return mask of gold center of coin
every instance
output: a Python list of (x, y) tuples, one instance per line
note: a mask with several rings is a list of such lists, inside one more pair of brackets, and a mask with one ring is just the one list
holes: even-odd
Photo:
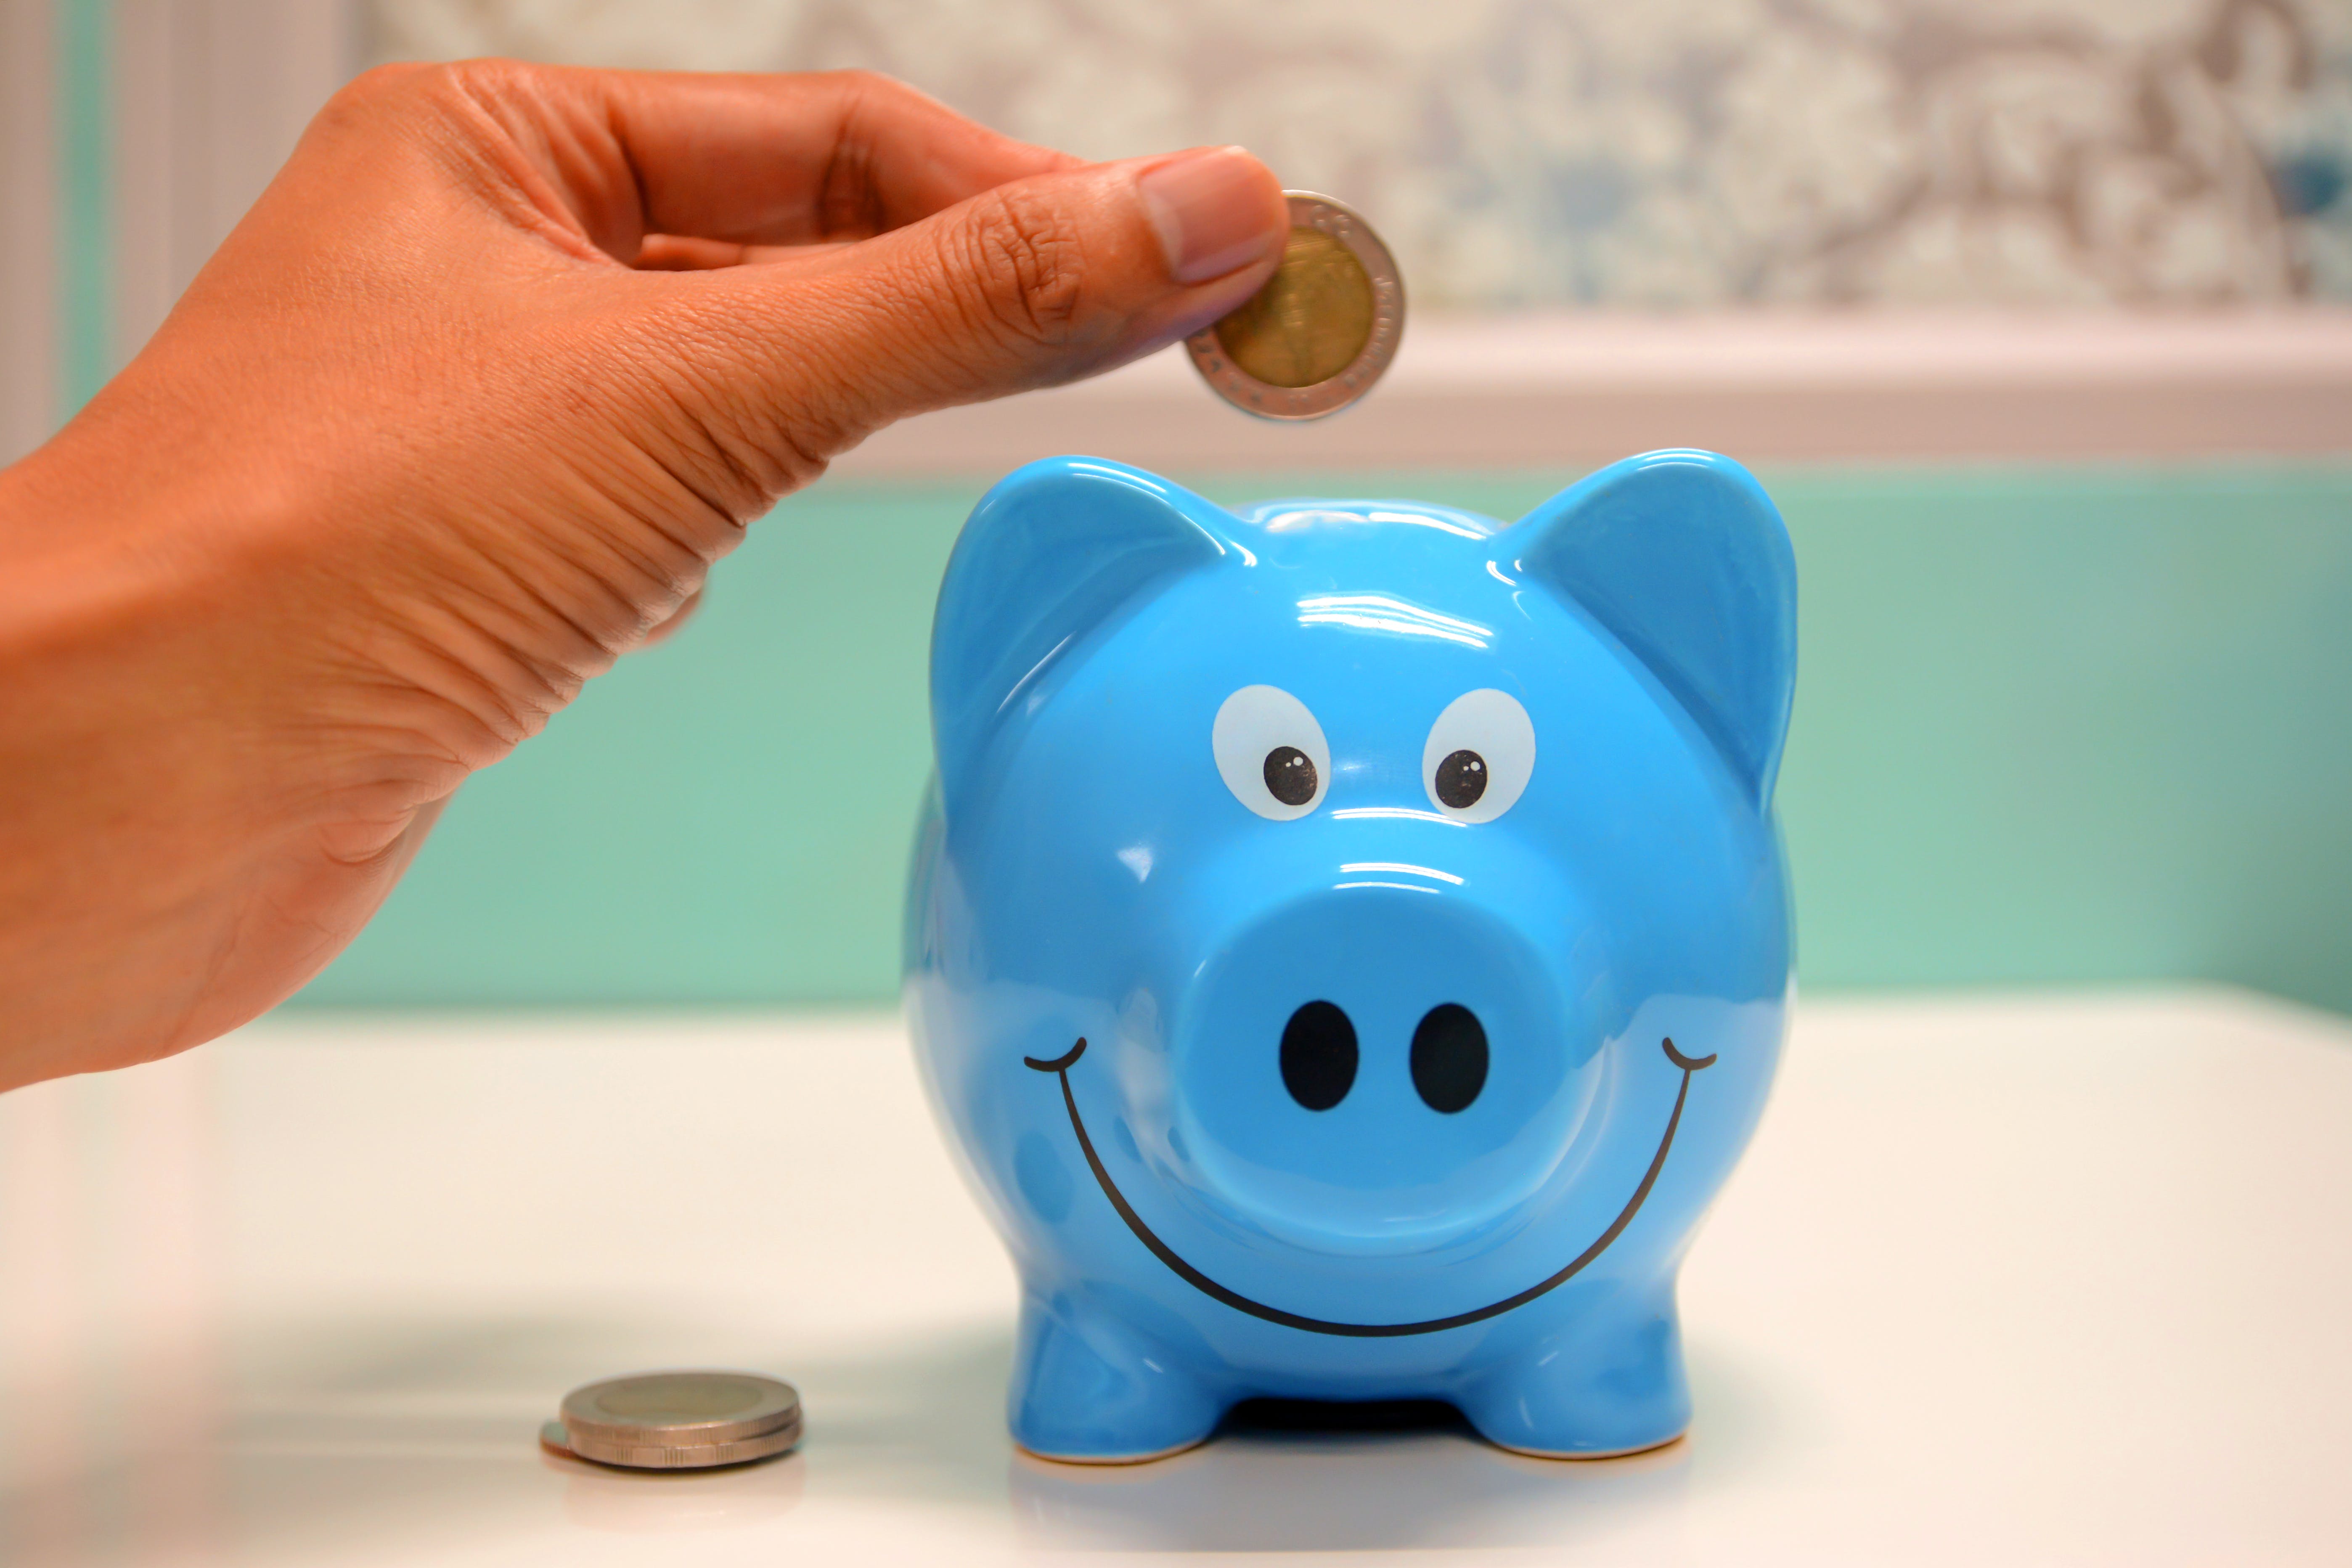
[(1328, 381), (1353, 363), (1370, 338), (1374, 319), (1374, 289), (1362, 265), (1342, 242), (1314, 229), (1297, 227), (1291, 231), (1283, 258), (1273, 277), (1248, 302), (1215, 324), (1215, 337), (1234, 363), (1248, 376), (1271, 385), (1295, 389)]

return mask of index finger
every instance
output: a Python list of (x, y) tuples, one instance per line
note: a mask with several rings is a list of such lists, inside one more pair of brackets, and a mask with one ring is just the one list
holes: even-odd
[(472, 108), (490, 120), (544, 177), (600, 249), (631, 259), (644, 234), (656, 233), (742, 245), (779, 246), (858, 239), (929, 216), (995, 185), (1080, 163), (1068, 154), (1017, 142), (981, 126), (901, 82), (864, 71), (750, 75), (628, 72), (486, 63), (455, 67)]

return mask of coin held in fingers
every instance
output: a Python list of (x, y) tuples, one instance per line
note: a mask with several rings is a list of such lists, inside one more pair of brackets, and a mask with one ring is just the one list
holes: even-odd
[(1248, 413), (1276, 420), (1309, 420), (1336, 412), (1360, 398), (1389, 367), (1401, 337), (1404, 308), (1401, 278), (1389, 250), (1360, 216), (1328, 196), (1286, 191), (1293, 227), (1275, 276), (1242, 307), (1185, 341), (1196, 368), (1222, 397)]

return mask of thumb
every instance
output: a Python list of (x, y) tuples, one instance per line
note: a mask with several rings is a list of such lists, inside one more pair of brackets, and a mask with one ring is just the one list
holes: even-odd
[(1045, 174), (1000, 185), (920, 221), (845, 248), (818, 269), (744, 283), (762, 297), (737, 320), (765, 340), (772, 406), (802, 451), (831, 455), (906, 415), (1068, 381), (1116, 366), (1195, 331), (1243, 304), (1271, 275), (1289, 232), (1287, 208), (1274, 174), (1241, 148), (1219, 148)]

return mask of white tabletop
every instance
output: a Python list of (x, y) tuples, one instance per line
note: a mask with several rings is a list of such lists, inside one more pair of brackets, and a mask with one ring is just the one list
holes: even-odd
[[(2346, 1563), (2352, 1542), (2352, 1026), (2239, 993), (1807, 1005), (1759, 1141), (1696, 1243), (1683, 1292), (1697, 1417), (1686, 1440), (1635, 1459), (1560, 1464), (1501, 1454), (1459, 1430), (1230, 1435), (1182, 1458), (1127, 1470), (1072, 1470), (1016, 1456), (1003, 1433), (1013, 1279), (930, 1124), (891, 1019), (287, 1019), (175, 1062), (0, 1097), (0, 1560), (13, 1563), (991, 1563), (1071, 1550), (1163, 1562), (1172, 1553), (1378, 1553), (1380, 1562), (1775, 1563)], [(699, 1363), (771, 1370), (802, 1387), (809, 1436), (793, 1458), (703, 1476), (618, 1474), (542, 1453), (533, 1436), (569, 1386), (622, 1370)]]

